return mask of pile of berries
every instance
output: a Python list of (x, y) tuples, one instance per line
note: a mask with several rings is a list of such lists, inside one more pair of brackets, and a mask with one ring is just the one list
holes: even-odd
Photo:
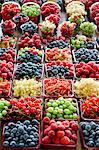
[(13, 147), (11, 148), (19, 147), (17, 148), (22, 147), (36, 147), (39, 143), (39, 124), (37, 120), (35, 119), (31, 121), (27, 120), (23, 121), (25, 122), (17, 121), (16, 123), (12, 122), (7, 123), (4, 127), (4, 129), (3, 127), (4, 132), (2, 136), (4, 136), (4, 140), (2, 144), (3, 144), (4, 147)]
[(55, 40), (51, 42), (47, 45), (47, 48), (53, 49), (52, 48), (58, 47), (59, 49), (70, 48), (70, 44), (67, 42), (62, 41), (64, 40)]
[(99, 146), (99, 124), (92, 121), (93, 122), (82, 122), (80, 123), (82, 131), (82, 138), (84, 138), (84, 141), (86, 145), (90, 148), (96, 147), (97, 149)]
[(90, 18), (94, 20), (97, 14), (98, 16), (99, 14), (99, 0), (98, 2), (93, 4), (92, 6), (91, 4), (90, 13)]
[(32, 35), (37, 32), (37, 28), (38, 28), (36, 24), (31, 21), (30, 21), (28, 22), (27, 22), (21, 25), (21, 27), (20, 27), (22, 31), (22, 35), (23, 34), (27, 32), (30, 34), (32, 34)]
[(74, 77), (74, 73), (73, 64), (69, 62), (65, 62), (57, 61), (56, 62), (52, 62), (47, 64), (46, 67), (47, 71), (46, 69), (47, 73), (46, 71), (48, 77), (60, 77), (69, 78), (73, 78)]
[(53, 3), (49, 2), (51, 3), (46, 3), (41, 6), (41, 10), (42, 12), (41, 13), (43, 17), (44, 18), (52, 14), (60, 15), (60, 7), (57, 3)]
[(14, 64), (11, 62), (7, 62), (4, 60), (2, 61), (0, 61), (0, 77), (6, 79), (10, 80), (13, 76)]
[(99, 110), (99, 106), (98, 108), (99, 104), (99, 99), (94, 93), (91, 97), (85, 98), (87, 99), (83, 102), (82, 103), (82, 111), (81, 109), (82, 113), (82, 117), (83, 117), (87, 119), (99, 119), (99, 114), (98, 116)]
[(56, 118), (65, 119), (77, 119), (78, 117), (77, 109), (77, 105), (76, 101), (71, 98), (65, 98), (61, 97), (57, 99), (48, 99), (44, 100), (46, 101), (45, 109), (45, 113), (47, 117), (52, 118), (58, 119)]
[(96, 49), (91, 50), (86, 48), (81, 48), (76, 51), (74, 51), (75, 58), (76, 60), (75, 61), (81, 62), (82, 61), (88, 63), (86, 62), (93, 61), (99, 61), (99, 51)]
[(80, 81), (76, 81), (74, 85), (75, 90), (75, 94), (76, 92), (77, 96), (82, 97), (84, 97), (84, 98), (89, 96), (89, 97), (93, 95), (94, 92), (98, 97), (99, 95), (99, 81), (92, 78), (81, 78), (81, 80)]
[(35, 77), (40, 78), (42, 77), (42, 68), (43, 68), (42, 64), (34, 64), (31, 62), (26, 62), (28, 63), (23, 63), (19, 65), (18, 66), (15, 72), (15, 78), (19, 79), (22, 78), (27, 77), (31, 78)]
[(26, 62), (39, 63), (41, 63), (43, 60), (43, 51), (40, 51), (34, 47), (32, 48), (24, 47), (26, 48), (21, 48), (19, 52), (18, 59), (17, 57), (17, 62), (21, 63)]
[(10, 105), (11, 103), (13, 112), (11, 113), (18, 112), (21, 117), (21, 118), (25, 116), (25, 118), (37, 118), (35, 119), (40, 120), (42, 116), (41, 117), (42, 111), (42, 99), (33, 98), (29, 97), (23, 97), (25, 98), (15, 99), (15, 98), (10, 100)]
[(99, 64), (97, 64), (94, 62), (89, 62), (87, 63), (81, 62), (79, 63), (74, 65), (76, 73), (76, 76), (79, 78), (95, 78), (99, 79)]
[(42, 144), (51, 144), (55, 145), (53, 144), (68, 145), (76, 145), (77, 143), (78, 138), (77, 137), (77, 132), (79, 127), (77, 122), (75, 121), (67, 121), (69, 120), (63, 121), (57, 121), (53, 120), (55, 119), (51, 120), (47, 117), (46, 116), (43, 120), (43, 133)]
[(25, 33), (25, 34), (20, 37), (22, 38), (19, 38), (18, 43), (18, 48), (21, 49), (19, 48), (31, 47), (35, 47), (39, 49), (43, 48), (42, 47), (41, 38), (37, 33), (34, 33), (34, 34), (31, 38), (28, 33)]
[(5, 20), (7, 21), (3, 22), (2, 26), (3, 34), (11, 36), (13, 35), (15, 30), (16, 24), (11, 20)]
[(41, 94), (42, 83), (41, 82), (34, 79), (22, 79), (20, 80), (14, 80), (13, 82), (14, 86), (13, 89), (13, 95), (16, 97), (23, 97), (30, 96), (31, 97), (40, 96)]
[(9, 37), (7, 34), (6, 36), (0, 37), (0, 48), (7, 48), (14, 47), (15, 43), (16, 45), (16, 39), (17, 41), (16, 37)]
[(15, 3), (11, 2), (11, 3), (6, 4), (2, 7), (2, 11), (1, 12), (3, 20), (7, 20), (11, 19), (18, 13), (20, 13), (21, 9), (19, 6), (21, 6), (17, 3)]
[(95, 4), (93, 3), (98, 2), (98, 0), (86, 0), (86, 1), (85, 5), (86, 3), (85, 7), (86, 5), (86, 10), (89, 10), (92, 4)]
[(13, 17), (13, 21), (15, 22), (17, 27), (21, 27), (20, 26), (28, 21), (29, 21), (29, 17), (24, 14), (21, 13), (17, 14), (17, 15)]
[(1, 97), (5, 96), (3, 97), (8, 97), (10, 93), (10, 85), (11, 85), (10, 81), (6, 80), (2, 81), (4, 80), (0, 78), (0, 95)]
[(46, 78), (44, 81), (44, 88), (46, 96), (52, 96), (57, 97), (64, 96), (68, 97), (66, 96), (71, 96), (72, 92), (72, 81), (70, 80), (66, 80), (65, 78), (61, 78), (60, 80), (60, 78), (56, 78), (52, 77), (53, 78)]
[(16, 50), (13, 48), (0, 48), (0, 60), (6, 60), (6, 62), (10, 62), (8, 61), (12, 62), (16, 62), (15, 61)]
[(7, 100), (3, 98), (1, 98), (0, 101), (0, 119), (1, 119), (6, 116), (9, 110), (10, 106), (10, 102)]
[(69, 61), (70, 62), (72, 60), (71, 53), (68, 49), (68, 48), (61, 49), (57, 47), (51, 49), (47, 49), (45, 54), (46, 58), (46, 61), (50, 62), (53, 61)]
[(49, 16), (44, 19), (46, 20), (50, 20), (48, 21), (55, 23), (53, 24), (58, 25), (60, 21), (60, 15), (52, 14), (50, 15)]

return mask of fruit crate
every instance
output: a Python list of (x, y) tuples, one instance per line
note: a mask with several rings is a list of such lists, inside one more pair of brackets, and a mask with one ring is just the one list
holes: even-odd
[(83, 116), (82, 107), (83, 100), (81, 98), (80, 102), (80, 106), (81, 118), (82, 121), (88, 121), (92, 122), (90, 121), (99, 122), (99, 119), (90, 119), (86, 118)]
[[(85, 142), (83, 132), (81, 126), (80, 127), (79, 131), (80, 135), (81, 143), (83, 149), (86, 150), (99, 150), (99, 147), (88, 147)], [(86, 121), (89, 122), (91, 121)], [(99, 122), (98, 123), (99, 125)]]
[[(51, 63), (49, 63), (45, 64), (45, 72), (46, 78), (50, 77), (48, 75), (48, 71), (47, 73), (48, 68), (53, 66), (53, 64), (51, 65), (49, 65), (53, 62), (54, 63), (55, 62), (58, 67), (58, 62), (53, 61)], [(65, 79), (75, 79), (75, 73), (74, 64), (71, 63), (72, 65), (73, 70), (72, 68), (73, 72), (74, 75), (72, 76), (65, 76)], [(67, 65), (62, 64), (62, 66), (67, 67), (65, 66), (69, 66)], [(68, 70), (71, 71), (71, 69)], [(64, 62), (66, 62), (65, 60)], [(59, 66), (61, 66), (60, 64)], [(67, 63), (68, 65), (68, 62)]]
[[(39, 95), (33, 96), (31, 97), (38, 97), (36, 98), (43, 97), (43, 78), (42, 80), (38, 79), (36, 79), (36, 81), (40, 81), (42, 85), (41, 87), (41, 91)], [(14, 96), (13, 91), (14, 93), (14, 81), (17, 80), (13, 78), (12, 81), (11, 96), (16, 98), (20, 98), (20, 96), (16, 97), (18, 96)], [(23, 80), (26, 79), (25, 77)], [(29, 94), (28, 96), (30, 96)], [(19, 80), (18, 79), (18, 81), (19, 81)]]
[(8, 81), (10, 82), (10, 85), (8, 95), (0, 95), (0, 98), (7, 98), (12, 96), (12, 91), (11, 93), (12, 89), (12, 80)]
[[(11, 121), (15, 123), (20, 120), (13, 120), (15, 121), (11, 120), (9, 121), (1, 121), (0, 128), (1, 126), (1, 142), (0, 146), (1, 150), (40, 150), (41, 137), (40, 124), (38, 125), (39, 127), (39, 141), (37, 146), (33, 147), (7, 147), (3, 146), (4, 136), (4, 129), (5, 125), (9, 123)], [(22, 122), (26, 120), (24, 119), (22, 120), (20, 121)]]
[[(44, 50), (42, 50), (42, 55), (41, 62), (35, 63), (36, 64), (43, 63), (44, 61)], [(18, 55), (17, 56), (16, 61), (19, 65), (20, 64), (24, 62), (21, 62), (18, 60), (20, 51), (18, 51)]]
[[(13, 79), (16, 79), (19, 80), (22, 79), (22, 78), (18, 78), (16, 77), (16, 71), (19, 65), (21, 65), (21, 64), (17, 64), (17, 65), (15, 65), (15, 67), (14, 67)], [(44, 76), (44, 64), (42, 64), (42, 74), (41, 74), (41, 77), (37, 77), (37, 76), (31, 78), (35, 78), (36, 80), (43, 79)], [(30, 77), (27, 77), (28, 79), (30, 79)], [(23, 78), (25, 78), (23, 77)], [(36, 65), (36, 64), (35, 65)]]
[[(55, 144), (44, 144), (43, 145), (42, 140), (41, 141), (41, 147), (42, 149), (46, 149), (47, 150), (47, 149), (58, 150), (56, 149), (63, 150), (63, 149), (70, 150), (76, 150), (77, 148), (78, 141), (77, 139), (77, 143), (73, 145), (69, 145)], [(44, 124), (42, 121), (41, 126), (42, 127), (41, 134), (41, 139), (43, 138), (44, 136), (44, 132), (43, 128)], [(76, 133), (78, 138), (78, 133), (79, 135), (78, 131)]]
[[(69, 91), (70, 93), (67, 93), (66, 95), (64, 95), (64, 97), (74, 97), (74, 87), (73, 84), (74, 84), (74, 81), (70, 79), (69, 80), (71, 81), (71, 91)], [(56, 98), (57, 96), (51, 96), (46, 94), (46, 90), (45, 90), (45, 83), (44, 83), (46, 79), (48, 79), (48, 78), (44, 78), (44, 80), (43, 80), (43, 95), (45, 98), (52, 97), (54, 98), (55, 97)], [(68, 79), (64, 79), (68, 81)], [(61, 97), (62, 95), (58, 96)], [(50, 79), (50, 78), (49, 78)]]
[[(74, 120), (80, 122), (80, 117), (79, 110), (78, 103), (77, 99), (73, 98), (72, 98), (74, 103), (76, 104), (77, 112), (76, 112), (78, 116), (77, 119), (72, 119), (68, 118), (64, 119), (66, 118), (55, 118), (55, 120), (63, 121), (64, 120)], [(53, 97), (55, 98), (52, 97), (50, 98), (46, 98), (44, 99), (45, 103), (44, 108), (44, 116), (46, 116), (46, 110), (48, 107), (47, 106), (47, 102), (48, 102), (52, 99), (56, 101), (57, 101), (58, 98), (56, 97), (57, 98)], [(52, 119), (53, 119), (53, 118), (52, 117)]]

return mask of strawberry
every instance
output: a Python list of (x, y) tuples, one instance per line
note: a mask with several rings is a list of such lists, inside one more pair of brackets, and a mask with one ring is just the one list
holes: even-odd
[(69, 144), (71, 145), (75, 145), (76, 144), (75, 141), (72, 140), (71, 139)]
[(47, 136), (46, 136), (42, 139), (42, 143), (45, 144), (50, 144), (51, 142), (50, 138)]
[(55, 121), (53, 118), (52, 121), (51, 119), (49, 124), (52, 125), (50, 124), (55, 123)]
[(57, 133), (56, 134), (58, 138), (61, 138), (65, 136), (65, 132), (63, 131), (57, 131)]
[(61, 141), (61, 144), (66, 145), (68, 145), (70, 143), (70, 139), (66, 136), (62, 137), (60, 141)]

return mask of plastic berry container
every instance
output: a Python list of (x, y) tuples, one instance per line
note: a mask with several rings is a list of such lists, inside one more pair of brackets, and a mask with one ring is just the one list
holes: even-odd
[(13, 28), (3, 28), (2, 30), (4, 35), (13, 36), (15, 32), (16, 28), (16, 24), (14, 24)]
[[(8, 81), (10, 82), (9, 88), (7, 93), (9, 94), (4, 95), (6, 94), (0, 94), (0, 98), (7, 98), (12, 96), (12, 91), (11, 93), (12, 89), (12, 80)], [(3, 88), (3, 90), (7, 90), (5, 89)], [(1, 81), (0, 80), (0, 82), (1, 82)], [(4, 92), (3, 91), (3, 93), (4, 93)]]
[[(69, 145), (55, 144), (43, 144), (41, 140), (41, 149), (42, 148), (47, 150), (48, 149), (58, 150), (56, 149), (63, 150), (63, 149), (70, 150), (76, 150), (77, 149), (77, 145), (78, 141), (77, 139), (77, 143), (73, 145)], [(44, 131), (43, 126), (44, 128), (44, 124), (42, 121), (41, 128), (42, 126), (41, 135), (41, 139), (44, 137)], [(77, 138), (78, 136), (78, 130), (76, 134), (77, 134)]]
[[(53, 57), (53, 60), (48, 60), (46, 54), (47, 56), (47, 52), (48, 52), (52, 53), (50, 51), (51, 49), (50, 48), (46, 48), (45, 51), (45, 62), (48, 63), (49, 63), (53, 61), (58, 61), (58, 59), (54, 59)], [(66, 48), (67, 49), (67, 53), (66, 54), (70, 56), (65, 60), (62, 61), (65, 61), (73, 63), (72, 62), (72, 57), (71, 53), (70, 48)], [(61, 52), (63, 52), (65, 48), (63, 49), (60, 49)], [(58, 54), (59, 56), (60, 51)], [(53, 54), (54, 53), (50, 54), (53, 55)], [(54, 49), (53, 47), (52, 49)], [(55, 46), (55, 48), (56, 48), (56, 47)], [(55, 58), (55, 55), (54, 56)], [(56, 55), (56, 57), (57, 57), (57, 56)]]
[[(26, 2), (28, 3), (24, 3), (22, 6), (22, 12), (24, 15), (24, 10), (23, 12), (24, 7), (25, 7), (29, 8), (27, 7), (32, 6), (37, 7), (38, 11), (37, 9), (38, 13), (37, 15), (37, 11), (34, 15), (34, 16), (29, 15), (31, 14), (31, 10), (29, 11), (28, 12), (27, 16), (28, 16), (30, 20), (37, 24), (39, 23), (40, 19), (40, 7), (37, 3), (31, 2)], [(32, 11), (34, 11), (33, 9)], [(26, 14), (26, 13), (25, 12), (25, 14)]]
[[(10, 121), (16, 123), (16, 122), (20, 120), (15, 120), (12, 119), (8, 121), (2, 121), (1, 124), (1, 136), (2, 134), (1, 141), (1, 150), (40, 150), (41, 136), (40, 128), (40, 124), (38, 125), (39, 127), (39, 141), (37, 146), (33, 147), (6, 147), (3, 145), (4, 139), (4, 128)], [(23, 122), (25, 121), (25, 119), (19, 121)]]
[[(14, 66), (13, 79), (19, 80), (23, 78), (21, 78), (16, 77), (16, 71), (19, 65), (20, 65), (22, 64), (17, 64)], [(42, 72), (41, 77), (37, 77), (37, 76), (31, 78), (35, 78), (37, 80), (43, 79), (44, 75), (44, 64), (42, 64)], [(27, 76), (28, 79), (31, 77)], [(26, 77), (22, 77), (24, 78)]]
[[(71, 121), (72, 120), (80, 122), (80, 117), (79, 110), (78, 103), (77, 99), (73, 98), (72, 99), (75, 104), (76, 104), (77, 112), (76, 112), (78, 116), (77, 119), (72, 119), (68, 118), (64, 119), (66, 118), (53, 118), (58, 121), (70, 120)], [(57, 98), (53, 97), (55, 98), (51, 97), (50, 98), (46, 98), (44, 99), (45, 103), (44, 112), (44, 116), (46, 116), (46, 110), (48, 107), (47, 106), (47, 102), (48, 102), (52, 99), (56, 101), (57, 101), (58, 98), (56, 97)], [(53, 119), (52, 117), (51, 119)], [(69, 97), (68, 96), (68, 98), (69, 98)]]
[[(21, 95), (20, 97), (20, 94), (16, 95), (14, 95), (14, 87), (16, 87), (14, 84), (16, 80), (16, 79), (13, 78), (12, 80), (12, 84), (11, 93), (12, 97), (18, 98), (23, 97), (27, 97), (25, 96), (32, 97), (43, 97), (43, 78), (42, 80), (38, 79), (34, 79), (37, 81), (38, 81), (38, 84), (40, 81), (41, 85), (39, 94), (31, 95), (32, 91), (32, 89), (28, 95)], [(17, 81), (21, 81), (21, 82), (25, 80), (26, 80), (27, 83), (27, 81), (25, 77), (24, 79), (17, 80)], [(25, 90), (26, 92), (26, 88), (25, 86)], [(21, 87), (20, 86), (20, 88), (21, 88)]]
[[(41, 62), (35, 62), (32, 58), (32, 61), (29, 61), (36, 64), (42, 63), (41, 64), (44, 62), (44, 50), (42, 50), (42, 53)], [(19, 65), (20, 64), (26, 61), (22, 60), (24, 61), (21, 61), (19, 59), (20, 55), (20, 51), (18, 51), (18, 53), (16, 61)], [(27, 60), (27, 62), (28, 62), (28, 61)]]
[[(47, 79), (49, 77), (48, 74), (48, 70), (47, 72), (48, 68), (49, 68), (53, 66), (53, 65), (60, 66), (61, 66), (61, 65), (65, 67), (68, 66), (69, 63), (68, 62), (64, 61), (63, 64), (61, 61), (59, 64), (59, 61), (55, 61), (57, 62), (53, 61), (50, 63), (45, 64), (45, 72)], [(70, 64), (73, 66), (69, 68), (69, 72), (72, 71), (73, 76), (72, 74), (72, 76), (68, 75), (70, 76), (65, 76), (65, 79), (74, 79), (75, 77), (74, 65), (71, 63)], [(66, 62), (67, 64), (68, 65), (65, 64)], [(53, 63), (52, 65), (50, 64)], [(71, 69), (71, 68), (72, 68), (73, 69)]]
[[(66, 94), (61, 95), (60, 93), (56, 93), (55, 91), (53, 95), (49, 95), (46, 93), (46, 90), (45, 90), (45, 81), (46, 79), (51, 79), (52, 77), (51, 78), (46, 78), (43, 80), (43, 95), (45, 98), (48, 98), (48, 97), (53, 97), (53, 98), (60, 97), (62, 96), (66, 98), (66, 97), (74, 97), (74, 87), (73, 87), (73, 84), (74, 84), (73, 80), (70, 79), (65, 79), (65, 81), (68, 81), (69, 80), (70, 83), (70, 86), (71, 86), (71, 90), (68, 91)], [(56, 78), (55, 79), (59, 80), (59, 78), (58, 79)], [(62, 79), (60, 78), (60, 79)], [(55, 94), (57, 94), (55, 95)], [(52, 91), (53, 92), (53, 91)], [(52, 93), (51, 93), (52, 94)]]
[[(81, 144), (84, 149), (85, 150), (99, 150), (99, 147), (90, 147), (86, 145), (84, 137), (82, 127), (81, 129), (81, 125), (79, 130), (80, 130), (79, 134), (80, 133)], [(86, 121), (89, 122), (91, 121)], [(99, 125), (99, 122), (97, 122), (98, 123)]]
[[(2, 16), (3, 20), (5, 20), (12, 19), (14, 16), (15, 15), (21, 11), (21, 7), (19, 3), (11, 1), (7, 2), (4, 2), (2, 6)], [(16, 11), (12, 16), (11, 12), (12, 13), (11, 11), (13, 10), (9, 10), (9, 14), (5, 14), (3, 11), (3, 10), (5, 6), (6, 5), (10, 5), (11, 4), (16, 5), (18, 7), (14, 10)]]
[(80, 106), (81, 118), (82, 121), (88, 121), (92, 122), (90, 121), (99, 122), (99, 119), (93, 119), (85, 118), (83, 114), (82, 108), (83, 100), (80, 100)]

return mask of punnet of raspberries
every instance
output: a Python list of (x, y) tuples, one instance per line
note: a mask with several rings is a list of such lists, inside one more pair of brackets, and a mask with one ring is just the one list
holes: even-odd
[(48, 117), (45, 117), (43, 120), (43, 132), (42, 143), (43, 145), (47, 144), (51, 144), (55, 145), (53, 144), (68, 145), (76, 145), (77, 143), (78, 138), (77, 136), (77, 132), (79, 128), (79, 126), (77, 122), (75, 121), (67, 121), (69, 120), (61, 121), (56, 121), (53, 119), (50, 120)]

